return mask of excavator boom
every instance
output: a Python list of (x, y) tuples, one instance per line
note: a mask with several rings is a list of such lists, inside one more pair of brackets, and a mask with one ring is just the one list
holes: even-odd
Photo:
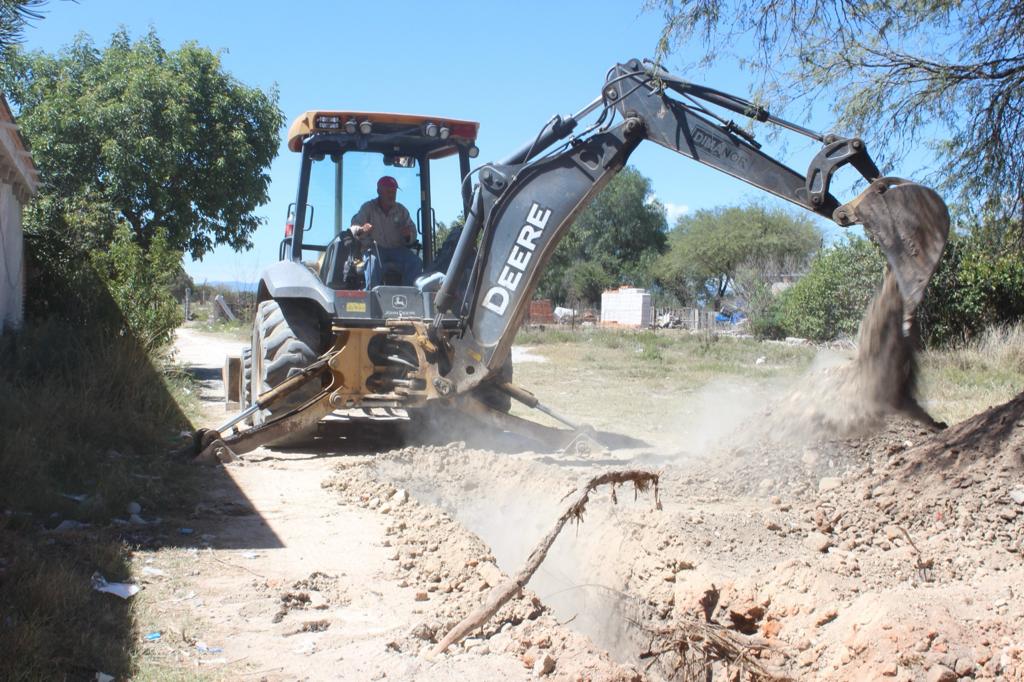
[[(633, 60), (611, 69), (600, 98), (581, 111), (584, 115), (601, 108), (600, 115), (585, 133), (570, 138), (583, 116), (555, 117), (534, 141), (503, 162), (484, 165), (479, 171), (480, 183), (444, 283), (434, 300), (438, 312), (455, 314), (462, 322), (462, 334), (451, 340), (451, 369), (440, 380), (448, 392), (464, 393), (495, 373), (506, 360), (515, 332), (539, 282), (544, 266), (575, 218), (608, 181), (624, 167), (631, 153), (647, 139), (845, 226), (862, 223), (867, 233), (880, 244), (899, 283), (907, 326), (941, 257), (950, 224), (945, 204), (932, 190), (897, 178), (882, 178), (862, 140), (816, 133), (769, 114), (763, 107), (712, 89), (688, 83), (652, 65)], [(823, 144), (803, 175), (761, 151), (753, 135), (722, 115), (722, 110), (797, 132)], [(871, 185), (858, 197), (843, 206), (830, 192), (832, 177), (845, 164), (854, 167)]]

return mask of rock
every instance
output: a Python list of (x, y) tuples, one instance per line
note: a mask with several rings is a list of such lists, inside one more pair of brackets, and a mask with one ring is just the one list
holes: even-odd
[(127, 504), (126, 510), (129, 515), (136, 515), (140, 514), (142, 509), (140, 504), (134, 501)]
[(731, 622), (730, 628), (748, 635), (756, 634), (759, 628), (758, 624), (765, 614), (765, 609), (758, 604), (748, 601), (734, 607), (730, 607), (728, 616)]
[(501, 583), (503, 579), (503, 575), (500, 569), (494, 563), (488, 562), (482, 562), (477, 566), (477, 570), (480, 576), (489, 587), (493, 587)]
[(804, 541), (804, 546), (809, 549), (816, 552), (823, 553), (827, 551), (832, 545), (832, 540), (827, 536), (818, 532), (810, 532)]
[(778, 495), (774, 495), (769, 498), (769, 502), (774, 505), (776, 505), (776, 506), (781, 504), (781, 499)]
[(1012, 521), (1016, 518), (1017, 514), (1017, 510), (1010, 508), (1005, 508), (999, 512), (999, 516), (1004, 520), (1008, 521)]
[(823, 477), (819, 482), (818, 489), (819, 493), (830, 491), (840, 487), (842, 483), (841, 479), (836, 477)]
[(827, 608), (816, 618), (815, 625), (819, 627), (824, 625), (836, 619), (838, 615), (836, 608)]
[(954, 665), (954, 670), (957, 675), (961, 677), (967, 676), (974, 670), (975, 666), (974, 662), (970, 658), (962, 657), (957, 659)]
[(903, 537), (902, 532), (897, 525), (890, 524), (890, 525), (885, 526), (884, 532), (887, 540), (892, 541)]
[(878, 671), (882, 676), (889, 677), (893, 677), (897, 675), (898, 671), (898, 665), (895, 659), (889, 659), (881, 664), (878, 669)]
[(396, 506), (402, 505), (409, 499), (409, 495), (407, 491), (403, 489), (398, 489), (391, 499), (392, 504)]
[(765, 623), (762, 630), (763, 636), (768, 639), (772, 639), (777, 638), (782, 628), (782, 624), (780, 620), (768, 619)]
[(954, 682), (957, 680), (957, 676), (955, 672), (944, 665), (936, 664), (929, 669), (926, 678), (927, 682)]
[(415, 595), (415, 601), (420, 602), (426, 601), (430, 598), (426, 591), (418, 591)]
[(555, 659), (550, 654), (544, 653), (539, 655), (534, 664), (533, 669), (533, 673), (537, 676), (544, 676), (549, 674), (555, 670)]
[(1016, 489), (1010, 492), (1010, 496), (1013, 501), (1014, 502), (1019, 505), (1024, 505), (1024, 489)]
[(421, 623), (414, 628), (410, 634), (420, 640), (433, 641), (435, 632), (425, 623)]
[(765, 521), (765, 529), (772, 531), (779, 531), (783, 528), (777, 523), (769, 519)]
[(818, 658), (817, 652), (812, 649), (808, 649), (803, 651), (798, 655), (797, 660), (798, 665), (802, 667), (810, 667)]
[(819, 454), (815, 451), (807, 448), (803, 453), (801, 459), (802, 463), (809, 468), (815, 466), (819, 460)]

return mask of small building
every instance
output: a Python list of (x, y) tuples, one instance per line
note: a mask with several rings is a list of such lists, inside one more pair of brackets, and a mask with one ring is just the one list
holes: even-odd
[(5, 98), (0, 93), (0, 334), (8, 329), (18, 329), (23, 323), (25, 275), (22, 223), (22, 209), (36, 192), (38, 181), (38, 174)]
[(624, 287), (614, 290), (609, 290), (602, 293), (601, 304), (601, 323), (605, 324), (641, 328), (654, 326), (654, 312), (650, 293), (644, 289)]
[(554, 307), (551, 299), (534, 299), (530, 303), (525, 323), (529, 324), (551, 324), (555, 323)]

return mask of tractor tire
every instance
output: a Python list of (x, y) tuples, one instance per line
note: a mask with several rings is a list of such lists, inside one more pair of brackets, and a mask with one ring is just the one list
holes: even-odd
[[(251, 399), (254, 403), (256, 399), (314, 362), (320, 356), (321, 336), (318, 318), (302, 307), (291, 303), (268, 300), (259, 303), (253, 330), (251, 383), (252, 391)], [(322, 389), (316, 382), (311, 382), (280, 400), (274, 407), (273, 413), (263, 410), (254, 414), (254, 424), (258, 426), (266, 421), (271, 415), (280, 416), (305, 403)], [(283, 439), (267, 443), (278, 446), (293, 446), (310, 441), (316, 432), (316, 424), (309, 429), (294, 433)]]
[[(249, 406), (253, 403), (252, 392), (252, 349), (250, 345), (242, 348), (241, 354), (242, 370), (240, 399), (243, 409)], [(248, 425), (252, 425), (252, 417), (248, 417), (245, 421)]]

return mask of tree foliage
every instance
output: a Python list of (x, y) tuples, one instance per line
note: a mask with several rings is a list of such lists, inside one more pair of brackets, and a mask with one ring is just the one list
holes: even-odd
[(627, 167), (612, 179), (578, 217), (552, 257), (539, 288), (540, 294), (560, 303), (569, 300), (577, 300), (596, 305), (605, 289), (623, 284), (646, 287), (651, 285), (650, 265), (666, 246), (666, 223), (664, 207), (653, 197), (650, 181), (634, 168)]
[(947, 247), (938, 269), (930, 284), (918, 313), (922, 337), (928, 345), (936, 345), (964, 343), (980, 333), (987, 327), (1009, 324), (1024, 317), (1024, 264), (1016, 247), (995, 245), (987, 238), (985, 229), (977, 229), (966, 235), (954, 235)]
[(669, 251), (659, 259), (655, 269), (659, 282), (682, 302), (712, 299), (717, 302), (731, 289), (741, 268), (755, 262), (787, 263), (798, 270), (821, 244), (821, 233), (810, 218), (754, 204), (744, 207), (730, 207), (699, 211), (691, 215), (682, 216), (669, 234)]
[(1, 0), (0, 5), (0, 60), (6, 60), (9, 55), (10, 47), (20, 43), (25, 26), (36, 20), (44, 18), (39, 8), (46, 4), (46, 0)]
[[(190, 42), (175, 51), (166, 51), (153, 31), (135, 42), (122, 30), (114, 34), (108, 46), (98, 50), (84, 34), (56, 55), (14, 49), (0, 68), (0, 83), (18, 109), (19, 121), (40, 171), (42, 207), (35, 217), (74, 213), (86, 197), (115, 209), (118, 220), (127, 222), (137, 243), (147, 248), (161, 229), (171, 249), (187, 250), (199, 258), (216, 244), (227, 244), (237, 249), (251, 246), (250, 237), (260, 223), (253, 211), (267, 201), (268, 167), (278, 151), (278, 130), (283, 121), (275, 90), (268, 94), (240, 83), (224, 71), (218, 54)], [(113, 222), (107, 222), (105, 233), (91, 236), (103, 243), (113, 238)]]
[(182, 311), (170, 291), (180, 269), (181, 252), (171, 249), (162, 230), (151, 238), (149, 249), (144, 251), (135, 241), (127, 224), (121, 223), (116, 229), (108, 249), (92, 252), (92, 264), (120, 312), (122, 327), (119, 331), (131, 334), (143, 349), (152, 350), (165, 346), (172, 340), (174, 331), (183, 321)]
[[(862, 134), (875, 152), (885, 149), (882, 160), (898, 160), (936, 136), (943, 140), (934, 146), (943, 185), (958, 192), (965, 205), (984, 208), (998, 217), (1020, 219), (1024, 214), (1024, 159), (1017, 149), (1024, 130), (1024, 11), (1016, 0), (860, 2), (853, 0), (647, 0), (646, 7), (662, 10), (666, 21), (661, 46), (663, 56), (691, 42), (701, 46), (707, 61), (738, 58), (759, 77), (763, 100), (772, 104), (802, 102), (807, 113), (821, 101), (831, 102), (837, 132)], [(736, 45), (753, 47), (737, 55)]]
[(813, 260), (807, 273), (779, 296), (774, 317), (775, 325), (786, 335), (803, 337), (819, 341), (831, 340), (841, 336), (855, 337), (868, 302), (880, 285), (885, 264), (884, 258), (873, 243), (863, 238), (853, 237), (846, 242), (821, 251)]

